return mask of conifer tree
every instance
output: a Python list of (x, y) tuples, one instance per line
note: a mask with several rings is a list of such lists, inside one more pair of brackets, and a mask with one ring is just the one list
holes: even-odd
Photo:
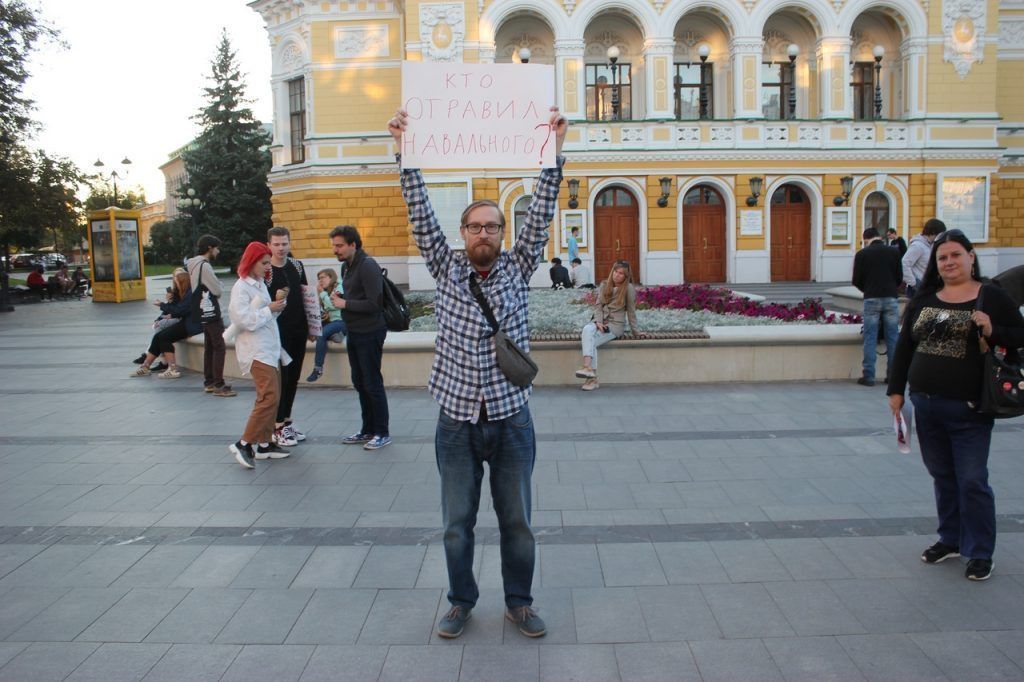
[(243, 78), (225, 29), (212, 62), (211, 87), (204, 88), (206, 104), (194, 118), (203, 128), (194, 145), (183, 153), (189, 183), (178, 192), (182, 198), (190, 187), (203, 204), (191, 211), (195, 219), (195, 234), (212, 233), (222, 240), (221, 263), (235, 264), (248, 242), (253, 240), (264, 241), (267, 229), (271, 226), (271, 194), (267, 181), (271, 160), (268, 147), (270, 139), (254, 116), (245, 96)]

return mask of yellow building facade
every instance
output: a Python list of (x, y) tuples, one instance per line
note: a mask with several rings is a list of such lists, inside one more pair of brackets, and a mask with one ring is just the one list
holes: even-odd
[[(547, 257), (566, 255), (565, 234), (570, 226), (580, 226), (582, 257), (600, 279), (616, 259), (631, 261), (643, 284), (691, 282), (848, 281), (864, 227), (894, 227), (908, 241), (934, 215), (967, 232), (978, 248), (983, 272), (991, 275), (1024, 261), (1024, 25), (1024, 0), (404, 0), (257, 0), (249, 5), (263, 16), (271, 40), (274, 109), (271, 182), (275, 223), (291, 228), (294, 254), (310, 261), (333, 261), (326, 234), (336, 224), (354, 224), (361, 230), (367, 250), (413, 289), (433, 287), (411, 238), (386, 122), (400, 105), (402, 60), (477, 63), (523, 61), (553, 65), (556, 84), (552, 99), (573, 122), (564, 148), (568, 163)], [(499, 200), (513, 229), (529, 200), (536, 172), (480, 169), (427, 172), (430, 194), (443, 224), (455, 228), (463, 206), (480, 197)], [(543, 267), (534, 284), (547, 283)]]

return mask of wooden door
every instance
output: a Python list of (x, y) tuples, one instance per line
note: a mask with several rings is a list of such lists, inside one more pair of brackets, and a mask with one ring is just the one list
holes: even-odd
[(794, 184), (786, 184), (777, 189), (771, 197), (771, 237), (770, 241), (771, 261), (771, 278), (772, 282), (785, 281), (811, 281), (811, 205), (806, 193)]
[(709, 185), (700, 185), (689, 190), (684, 196), (683, 217), (683, 274), (685, 282), (721, 283), (726, 281), (726, 215), (725, 206), (720, 194)]
[(638, 282), (640, 273), (639, 266), (640, 243), (639, 234), (639, 208), (635, 197), (626, 189), (619, 187), (611, 187), (601, 192), (596, 199), (594, 211), (594, 234), (595, 282), (599, 284), (607, 277), (613, 263), (620, 260), (630, 263), (634, 284)]

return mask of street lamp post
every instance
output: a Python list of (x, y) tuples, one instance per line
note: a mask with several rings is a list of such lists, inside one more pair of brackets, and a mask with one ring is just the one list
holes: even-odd
[(618, 47), (613, 45), (609, 47), (606, 54), (609, 60), (612, 73), (612, 100), (613, 120), (620, 120), (620, 94), (619, 89), (618, 66), (617, 62), (620, 55), (620, 51)]
[[(115, 169), (110, 172), (110, 176), (113, 186), (113, 200), (114, 206), (117, 206), (118, 200), (117, 179), (120, 177), (116, 169)], [(126, 157), (121, 160), (120, 165), (124, 167), (126, 174), (128, 168), (132, 163), (132, 161)], [(104, 161), (97, 159), (97, 161), (93, 164), (96, 168), (101, 169), (105, 167)], [(98, 170), (99, 175), (104, 176), (104, 171)]]
[(710, 53), (710, 47), (707, 43), (703, 43), (698, 46), (698, 55), (701, 63), (700, 70), (699, 110), (699, 118), (703, 120), (708, 118), (708, 98), (706, 76), (706, 63)]
[(881, 66), (881, 62), (884, 56), (885, 48), (881, 45), (876, 45), (873, 50), (873, 54), (875, 62), (875, 82), (874, 105), (874, 117), (876, 120), (881, 118), (882, 102), (882, 96), (880, 80)]
[(178, 208), (182, 211), (187, 213), (191, 220), (191, 244), (193, 248), (197, 241), (196, 232), (196, 221), (195, 210), (201, 207), (203, 203), (201, 199), (197, 196), (194, 188), (188, 188), (184, 194), (177, 202)]
[(789, 79), (787, 119), (795, 119), (796, 109), (795, 65), (796, 59), (799, 53), (799, 46), (793, 43), (788, 46), (787, 51), (789, 62)]

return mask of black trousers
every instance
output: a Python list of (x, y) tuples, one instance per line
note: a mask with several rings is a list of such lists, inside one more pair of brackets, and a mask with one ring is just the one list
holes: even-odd
[(362, 420), (361, 433), (379, 436), (389, 436), (389, 408), (381, 370), (383, 346), (388, 331), (383, 326), (380, 330), (365, 333), (349, 331), (346, 343), (353, 386), (356, 390), (359, 398)]
[(302, 369), (306, 350), (307, 334), (300, 335), (290, 334), (281, 338), (282, 347), (293, 360), (281, 368), (281, 395), (277, 411), (276, 422), (281, 423), (291, 419), (291, 413)]
[(189, 337), (186, 324), (184, 320), (179, 321), (155, 333), (153, 337), (148, 351), (155, 356), (159, 356), (163, 353), (174, 353), (174, 343)]

